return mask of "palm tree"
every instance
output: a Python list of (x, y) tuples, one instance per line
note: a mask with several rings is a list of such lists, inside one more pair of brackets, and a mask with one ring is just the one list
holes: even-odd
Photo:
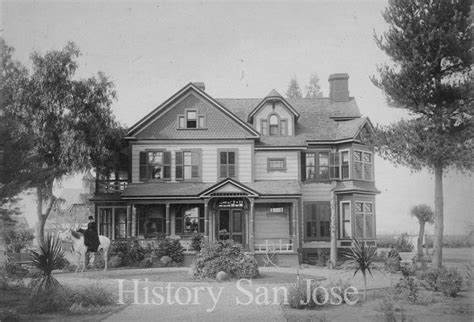
[(411, 215), (417, 218), (419, 222), (420, 226), (419, 234), (417, 242), (418, 258), (420, 261), (423, 257), (423, 251), (422, 247), (425, 228), (425, 223), (434, 224), (434, 213), (432, 209), (428, 205), (424, 204), (414, 206), (411, 210)]
[(62, 243), (60, 239), (50, 234), (48, 234), (44, 240), (40, 243), (39, 252), (32, 251), (31, 257), (34, 266), (38, 268), (42, 273), (42, 275), (35, 286), (36, 291), (49, 291), (61, 286), (59, 282), (54, 277), (52, 274), (53, 270), (62, 268), (64, 265), (64, 253), (62, 249)]
[(361, 271), (364, 281), (364, 302), (367, 298), (367, 271), (372, 277), (371, 268), (373, 268), (374, 260), (376, 256), (376, 247), (370, 247), (365, 246), (365, 244), (360, 242), (356, 239), (352, 239), (353, 246), (344, 255), (348, 260), (345, 265), (348, 269), (349, 268), (355, 269), (354, 276), (356, 275), (358, 271)]

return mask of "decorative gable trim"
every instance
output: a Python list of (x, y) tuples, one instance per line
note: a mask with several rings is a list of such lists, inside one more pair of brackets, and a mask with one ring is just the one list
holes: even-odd
[(258, 192), (257, 192), (238, 182), (230, 178), (227, 178), (222, 181), (205, 190), (200, 193), (199, 197), (203, 198), (207, 197), (211, 197), (217, 195), (244, 195), (247, 197), (257, 197), (259, 196)]
[(282, 102), (285, 107), (294, 115), (296, 119), (298, 119), (300, 115), (283, 97), (279, 96), (267, 96), (252, 110), (248, 116), (248, 121), (251, 122), (256, 113), (268, 102), (274, 101), (278, 101)]
[(130, 127), (126, 137), (128, 139), (134, 139), (136, 135), (144, 129), (149, 124), (154, 121), (177, 102), (188, 92), (194, 92), (199, 97), (201, 97), (220, 110), (225, 114), (250, 133), (252, 138), (258, 138), (260, 137), (259, 133), (250, 126), (244, 122), (209, 95), (198, 87), (193, 83), (189, 83), (152, 111), (132, 126)]
[(371, 135), (375, 135), (375, 129), (372, 123), (368, 117), (364, 117), (364, 122), (362, 123), (357, 131), (354, 136), (355, 139), (358, 139), (360, 134), (365, 127), (367, 127), (368, 128)]

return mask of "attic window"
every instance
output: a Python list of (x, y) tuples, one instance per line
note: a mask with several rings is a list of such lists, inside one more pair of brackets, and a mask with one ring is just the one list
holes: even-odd
[(186, 110), (185, 114), (179, 115), (178, 116), (178, 128), (181, 129), (204, 129), (206, 125), (205, 116), (203, 115), (197, 114), (199, 113), (195, 110)]

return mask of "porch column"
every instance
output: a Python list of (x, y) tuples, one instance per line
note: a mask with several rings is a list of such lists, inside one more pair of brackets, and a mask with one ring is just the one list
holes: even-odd
[(165, 230), (166, 236), (170, 236), (170, 231), (171, 233), (170, 226), (170, 203), (168, 202), (165, 204), (166, 208), (165, 212), (166, 216), (166, 223)]
[(126, 237), (128, 238), (132, 236), (132, 205), (127, 205), (126, 226)]
[(335, 187), (337, 182), (333, 181), (332, 184), (331, 194), (330, 209), (331, 218), (330, 219), (330, 264), (332, 269), (336, 268), (337, 262), (337, 240), (336, 229), (337, 225), (336, 206), (337, 202), (336, 201), (336, 196), (334, 192)]
[(130, 236), (135, 237), (137, 237), (137, 207), (134, 205), (132, 205), (132, 223), (131, 221), (132, 226), (132, 228), (131, 226), (132, 231), (130, 235)]
[(253, 198), (249, 198), (250, 200), (250, 213), (249, 211), (250, 217), (249, 235), (250, 234), (249, 248), (251, 252), (254, 252), (255, 248), (254, 228), (254, 200)]
[(296, 234), (297, 228), (297, 211), (298, 205), (297, 201), (293, 201), (292, 204), (292, 229), (291, 234), (293, 251), (296, 252), (298, 247), (298, 239)]
[(209, 209), (208, 207), (209, 199), (204, 199), (204, 235), (207, 239), (209, 235), (209, 212), (208, 214)]

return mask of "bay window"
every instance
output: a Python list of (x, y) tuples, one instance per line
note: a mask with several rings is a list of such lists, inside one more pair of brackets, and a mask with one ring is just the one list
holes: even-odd
[(375, 218), (373, 206), (373, 202), (367, 202), (357, 201), (354, 203), (355, 221), (355, 234), (354, 234), (356, 238), (375, 238)]

